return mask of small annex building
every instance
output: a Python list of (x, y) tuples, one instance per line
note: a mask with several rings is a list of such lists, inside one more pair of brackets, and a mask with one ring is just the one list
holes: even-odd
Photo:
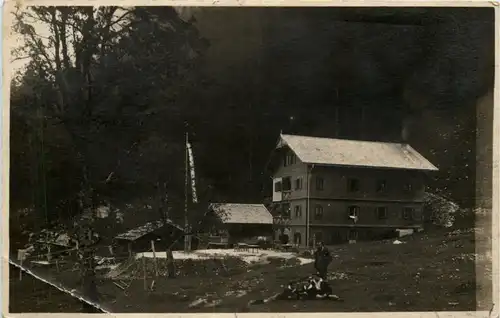
[(252, 243), (264, 237), (271, 241), (273, 233), (273, 217), (264, 204), (227, 203), (213, 203), (209, 205), (206, 217), (205, 230), (212, 241), (218, 239), (229, 246), (239, 243)]

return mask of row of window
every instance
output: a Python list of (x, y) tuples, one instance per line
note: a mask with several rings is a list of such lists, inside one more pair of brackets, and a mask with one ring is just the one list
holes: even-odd
[[(274, 191), (279, 192), (283, 191), (283, 192), (292, 190), (292, 182), (291, 177), (284, 177), (281, 182), (276, 182)], [(353, 178), (349, 178), (347, 181), (347, 191), (353, 193), (359, 192), (361, 189), (361, 184), (359, 179)], [(386, 192), (387, 188), (387, 181), (382, 179), (377, 180), (375, 189), (377, 193), (382, 193)], [(325, 181), (323, 177), (316, 177), (315, 185), (317, 190), (321, 191), (324, 190)], [(294, 189), (299, 190), (303, 188), (303, 177), (297, 177), (294, 182)], [(404, 184), (404, 189), (407, 193), (412, 191), (412, 184), (408, 182)]]
[(295, 164), (296, 162), (296, 157), (292, 152), (291, 154), (290, 152), (285, 155), (284, 160), (283, 162), (285, 167), (291, 165)]
[[(402, 218), (406, 220), (414, 219), (418, 220), (420, 217), (419, 211), (411, 207), (404, 207), (402, 210)], [(356, 219), (359, 217), (360, 207), (358, 206), (349, 206), (347, 209), (347, 217), (350, 219)], [(378, 219), (388, 219), (388, 207), (375, 207), (374, 210)], [(314, 208), (314, 220), (323, 220), (323, 206), (318, 204)], [(302, 218), (302, 206), (297, 204), (294, 208), (294, 212), (295, 218)], [(285, 216), (289, 213), (289, 209), (285, 209)]]
[[(298, 245), (302, 244), (302, 234), (299, 232), (295, 232), (293, 235), (293, 243)], [(352, 228), (349, 232), (348, 237), (349, 240), (355, 240), (358, 238), (358, 234), (357, 230), (353, 229)], [(315, 232), (312, 239), (313, 239), (317, 242), (323, 241), (323, 233), (321, 232)], [(334, 230), (331, 234), (331, 240), (334, 241), (340, 241), (340, 233)]]

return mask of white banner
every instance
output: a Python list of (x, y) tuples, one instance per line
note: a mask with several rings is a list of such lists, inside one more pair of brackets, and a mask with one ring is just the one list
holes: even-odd
[(192, 195), (192, 199), (193, 203), (197, 203), (197, 198), (195, 180), (195, 176), (194, 159), (192, 149), (190, 144), (189, 141), (185, 141), (187, 142), (187, 147), (189, 162), (189, 166), (191, 181)]

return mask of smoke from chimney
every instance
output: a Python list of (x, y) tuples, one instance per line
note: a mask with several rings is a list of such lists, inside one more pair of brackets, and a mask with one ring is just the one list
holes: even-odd
[(410, 133), (410, 125), (411, 121), (410, 117), (407, 117), (402, 120), (401, 134), (400, 139), (401, 137), (401, 143), (408, 143), (408, 141)]

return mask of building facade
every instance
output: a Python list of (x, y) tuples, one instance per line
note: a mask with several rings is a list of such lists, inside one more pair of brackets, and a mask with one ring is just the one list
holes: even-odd
[[(438, 170), (434, 166), (408, 145), (321, 138), (286, 135), (282, 135), (272, 159), (273, 179), (273, 215), (281, 220), (285, 220), (290, 242), (300, 246), (313, 245), (318, 241), (323, 241), (326, 245), (347, 242), (351, 240), (369, 240), (386, 237), (398, 229), (408, 229), (421, 227), (423, 222), (422, 213), (425, 191), (425, 180), (427, 171)], [(276, 238), (281, 234), (276, 232)]]

